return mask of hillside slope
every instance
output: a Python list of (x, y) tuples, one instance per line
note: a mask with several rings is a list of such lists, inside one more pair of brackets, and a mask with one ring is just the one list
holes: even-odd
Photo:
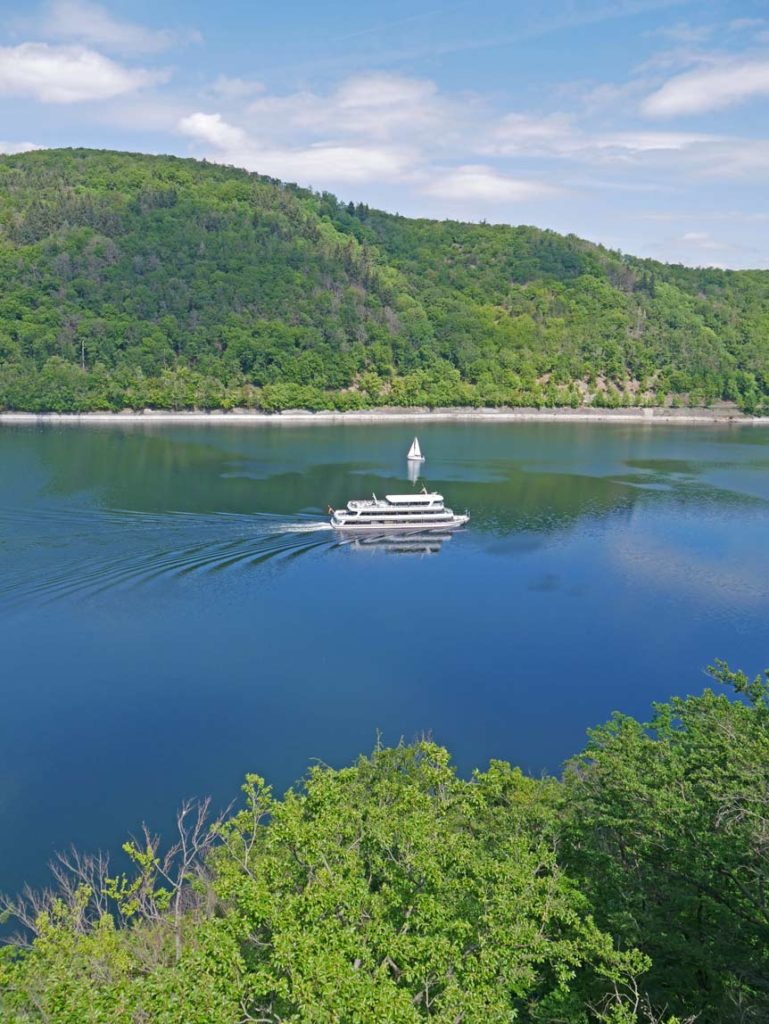
[(86, 150), (55, 150), (0, 157), (0, 408), (67, 411), (76, 409), (258, 407), (358, 408), (372, 405), (649, 404), (680, 394), (693, 403), (727, 398), (754, 412), (769, 406), (769, 272), (692, 269), (626, 257), (578, 239), (532, 228), (405, 219), (231, 168), (183, 159)]

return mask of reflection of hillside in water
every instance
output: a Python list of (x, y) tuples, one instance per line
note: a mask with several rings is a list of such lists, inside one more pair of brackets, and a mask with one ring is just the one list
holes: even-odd
[[(403, 462), (396, 461), (400, 474), (384, 469), (378, 473), (361, 461), (329, 462), (326, 450), (317, 452), (327, 460), (305, 465), (300, 461), (314, 454), (267, 437), (250, 435), (254, 456), (227, 449), (226, 440), (158, 432), (137, 433), (60, 430), (36, 438), (35, 455), (42, 460), (48, 473), (47, 496), (69, 496), (95, 490), (102, 506), (148, 512), (179, 510), (192, 513), (270, 514), (287, 516), (303, 512), (325, 515), (326, 506), (343, 506), (350, 498), (420, 489), (405, 481)], [(518, 529), (552, 530), (567, 527), (585, 515), (599, 515), (630, 507), (640, 496), (638, 490), (620, 482), (593, 476), (524, 470), (512, 463), (495, 460), (493, 464), (481, 462), (462, 468), (466, 478), (442, 479), (439, 467), (422, 467), (419, 484), (442, 491), (450, 508), (471, 511), (471, 529), (503, 534)]]
[[(366, 437), (352, 445), (343, 433), (331, 439), (319, 428), (307, 430), (301, 438), (281, 431), (217, 428), (206, 431), (165, 429), (143, 430), (52, 430), (30, 436), (30, 458), (43, 463), (48, 479), (45, 494), (63, 496), (96, 491), (99, 506), (155, 513), (181, 509), (188, 513), (295, 516), (298, 512), (324, 516), (327, 506), (343, 506), (350, 498), (420, 489), (423, 484), (444, 494), (448, 507), (471, 512), (471, 531), (500, 537), (519, 532), (549, 533), (570, 529), (582, 519), (630, 514), (637, 504), (673, 500), (684, 503), (741, 504), (750, 499), (736, 491), (720, 489), (697, 474), (698, 465), (674, 460), (627, 460), (627, 474), (607, 476), (565, 471), (529, 464), (524, 468), (515, 457), (417, 463), (418, 482), (406, 482), (409, 470), (400, 456), (378, 468), (365, 461)], [(344, 461), (331, 461), (338, 450), (350, 456)]]
[[(4, 554), (0, 605), (21, 605), (164, 584), (169, 579), (193, 581), (200, 576), (227, 590), (242, 575), (267, 581), (315, 554), (353, 552), (355, 560), (380, 554), (420, 557), (438, 554), (452, 535), (439, 532), (339, 535), (331, 530), (325, 509), (358, 497), (434, 489), (444, 494), (448, 507), (471, 514), (469, 526), (459, 531), (447, 557), (451, 562), (481, 548), (488, 555), (515, 560), (579, 530), (608, 535), (624, 520), (628, 541), (612, 548), (616, 564), (644, 579), (653, 564), (665, 565), (655, 576), (676, 590), (675, 580), (702, 582), (699, 589), (718, 590), (726, 600), (741, 584), (729, 568), (730, 554), (714, 557), (715, 540), (694, 551), (686, 533), (674, 539), (670, 554), (658, 537), (645, 542), (640, 531), (649, 510), (675, 521), (683, 515), (693, 524), (730, 513), (765, 513), (763, 460), (737, 461), (671, 458), (600, 459), (600, 446), (588, 463), (538, 454), (528, 462), (523, 447), (516, 458), (435, 459), (420, 465), (418, 482), (406, 483), (407, 467), (400, 454), (369, 453), (369, 438), (355, 431), (328, 436), (316, 428), (302, 435), (246, 430), (55, 430), (11, 431), (0, 436), (0, 460), (5, 472), (0, 500), (0, 549)], [(766, 588), (752, 571), (740, 586), (763, 601)]]

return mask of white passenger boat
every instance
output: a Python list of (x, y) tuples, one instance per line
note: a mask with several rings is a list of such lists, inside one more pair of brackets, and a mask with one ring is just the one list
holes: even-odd
[(371, 499), (348, 501), (346, 508), (334, 510), (329, 524), (335, 529), (346, 531), (361, 531), (387, 533), (397, 530), (410, 530), (452, 529), (463, 525), (469, 521), (469, 514), (456, 514), (444, 505), (444, 498), (439, 493), (423, 490), (420, 494), (388, 495), (382, 500), (373, 495)]

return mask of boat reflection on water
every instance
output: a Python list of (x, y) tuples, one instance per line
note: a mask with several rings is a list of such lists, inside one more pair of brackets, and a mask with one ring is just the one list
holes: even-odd
[(341, 542), (350, 549), (365, 551), (379, 550), (390, 554), (427, 555), (439, 553), (444, 543), (450, 540), (453, 535), (449, 532), (438, 532), (432, 530), (421, 533), (403, 533), (391, 534), (357, 535), (347, 537)]
[(407, 467), (408, 479), (413, 485), (419, 480), (421, 467), (423, 462), (411, 460), (407, 460)]

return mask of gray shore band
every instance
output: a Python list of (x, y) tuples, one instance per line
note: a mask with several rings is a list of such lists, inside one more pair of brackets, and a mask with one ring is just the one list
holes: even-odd
[(64, 413), (0, 412), (0, 424), (50, 423), (55, 424), (111, 424), (135, 422), (165, 424), (183, 423), (316, 424), (359, 424), (412, 422), (554, 422), (625, 423), (671, 425), (769, 425), (769, 417), (749, 417), (733, 407), (704, 409), (653, 408), (592, 409), (558, 409), (454, 408), (440, 409), (410, 408), (361, 410), (340, 412), (330, 411), (313, 412), (299, 409), (268, 413), (246, 410), (216, 411), (171, 411), (155, 410), (111, 412)]

